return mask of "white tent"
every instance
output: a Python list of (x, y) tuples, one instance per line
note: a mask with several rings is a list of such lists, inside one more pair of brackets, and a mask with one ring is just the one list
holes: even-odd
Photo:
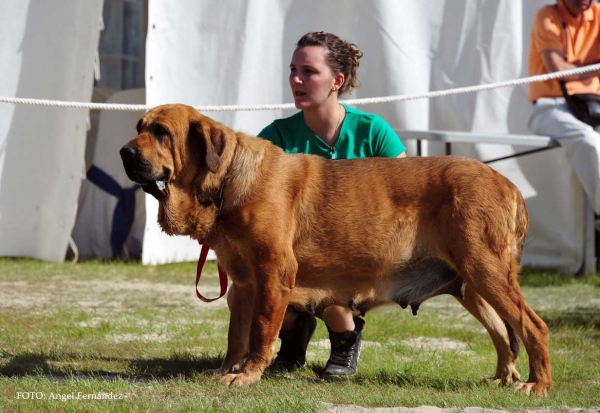
[[(81, 180), (84, 175), (84, 159), (87, 110), (0, 104), (0, 256), (22, 256), (54, 261), (63, 261), (74, 222)], [(0, 96), (7, 96), (89, 102), (92, 93), (94, 64), (99, 36), (102, 0), (66, 1), (3, 0), (0, 5)]]
[[(379, 0), (259, 0), (181, 1), (149, 0), (146, 51), (146, 103), (152, 106), (170, 102), (181, 102), (193, 105), (250, 105), (291, 102), (287, 78), (289, 59), (298, 38), (306, 32), (316, 30), (330, 31), (357, 44), (364, 53), (359, 73), (363, 85), (352, 98), (398, 95), (502, 81), (526, 76), (530, 26), (537, 9), (553, 0)], [(524, 259), (525, 264), (575, 271), (580, 267), (583, 255), (583, 193), (560, 148), (492, 165), (520, 185), (527, 198), (532, 223)], [(527, 87), (516, 87), (428, 100), (361, 106), (365, 110), (381, 114), (396, 129), (430, 129), (525, 134), (530, 105), (525, 98)], [(48, 193), (61, 195), (62, 207), (58, 206), (52, 212), (65, 211), (65, 223), (75, 218), (73, 196), (62, 196), (69, 191), (69, 183), (55, 177), (52, 188), (36, 187), (27, 198), (11, 188), (28, 186), (37, 174), (22, 170), (29, 157), (25, 151), (14, 154), (11, 166), (0, 156), (0, 255), (24, 255), (61, 261), (69, 234), (34, 224), (48, 219), (48, 213), (30, 208), (30, 204), (46, 198)], [(143, 262), (154, 263), (196, 259), (200, 247), (193, 241), (182, 237), (170, 238), (160, 232), (155, 222), (156, 201), (146, 195), (146, 221), (143, 237)], [(293, 111), (255, 111), (206, 113), (235, 129), (256, 133), (275, 118), (289, 115)], [(516, 148), (489, 145), (463, 146), (453, 148), (454, 152), (485, 160), (513, 152)], [(82, 143), (84, 131), (67, 139), (57, 131), (44, 128), (44, 136), (58, 152)], [(52, 94), (24, 93), (3, 79), (0, 83), (0, 95), (76, 99), (58, 86)], [(1, 105), (0, 119), (22, 128), (23, 118), (15, 118), (13, 112), (27, 113), (33, 120), (38, 109)], [(51, 23), (43, 22), (35, 30), (48, 32), (73, 25), (73, 10)], [(28, 150), (43, 150), (37, 147), (42, 127), (37, 121), (27, 126)], [(0, 54), (11, 57), (7, 65), (16, 78), (22, 67), (11, 61), (19, 52), (0, 42)], [(93, 50), (98, 39), (90, 36), (86, 43), (69, 49), (70, 57)], [(17, 140), (22, 133), (4, 129), (0, 121), (0, 142), (3, 146)], [(0, 4), (0, 16), (14, 15), (18, 1)], [(34, 67), (29, 69), (46, 82), (59, 74)], [(71, 126), (67, 110), (53, 111), (63, 124)], [(12, 37), (20, 38), (31, 28), (23, 24), (10, 33)], [(43, 255), (44, 245), (50, 238), (55, 245), (55, 255)], [(429, 154), (439, 153), (442, 149), (430, 144)], [(116, 152), (109, 163), (117, 166), (120, 161)], [(409, 155), (414, 152), (414, 145), (409, 142)], [(68, 168), (77, 175), (77, 164)], [(111, 214), (110, 207), (98, 214)], [(15, 237), (14, 231), (21, 231), (23, 236)], [(86, 74), (92, 71), (90, 59)]]

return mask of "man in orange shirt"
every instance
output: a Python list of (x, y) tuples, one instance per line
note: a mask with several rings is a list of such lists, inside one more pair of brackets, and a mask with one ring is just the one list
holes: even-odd
[[(558, 4), (544, 6), (537, 12), (532, 29), (529, 62), (529, 73), (533, 76), (598, 63), (600, 58), (600, 5), (591, 0), (559, 0)], [(565, 101), (558, 80), (550, 80), (545, 82), (531, 83), (528, 98), (534, 105), (529, 122), (529, 129), (535, 134), (549, 136), (557, 140), (565, 150), (567, 157), (574, 169), (596, 213), (600, 215), (600, 132), (575, 117)], [(589, 93), (600, 94), (600, 83), (598, 71), (563, 78), (569, 95), (577, 93)]]

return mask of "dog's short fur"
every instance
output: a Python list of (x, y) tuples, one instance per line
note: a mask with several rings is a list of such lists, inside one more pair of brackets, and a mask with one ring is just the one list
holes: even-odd
[(479, 162), (467, 158), (447, 157), (390, 159), (380, 158), (332, 161), (304, 154), (286, 154), (270, 142), (236, 132), (184, 105), (166, 105), (152, 109), (139, 120), (137, 136), (123, 147), (121, 154), (128, 176), (159, 200), (158, 223), (167, 234), (184, 235), (209, 243), (231, 279), (236, 299), (231, 309), (227, 354), (221, 368), (223, 384), (248, 384), (257, 382), (272, 359), (277, 336), (288, 304), (298, 311), (320, 311), (329, 304), (352, 305), (360, 313), (393, 301), (415, 311), (424, 300), (443, 293), (452, 294), (489, 332), (498, 355), (496, 382), (513, 383), (520, 379), (516, 367), (518, 344), (514, 332), (523, 342), (530, 359), (530, 378), (519, 386), (523, 392), (544, 395), (551, 385), (547, 327), (525, 302), (517, 280), (521, 255), (528, 226), (527, 206), (517, 188), (503, 176)]

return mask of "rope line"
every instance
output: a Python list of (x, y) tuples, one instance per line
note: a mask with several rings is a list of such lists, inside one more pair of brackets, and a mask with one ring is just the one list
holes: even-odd
[[(343, 104), (354, 105), (389, 103), (428, 98), (441, 97), (489, 90), (557, 79), (568, 76), (581, 74), (600, 70), (600, 63), (592, 65), (540, 75), (500, 82), (431, 92), (383, 97), (340, 100)], [(99, 110), (138, 111), (148, 111), (152, 106), (138, 104), (114, 104), (87, 102), (76, 102), (0, 96), (0, 103), (6, 103), (45, 106)], [(208, 106), (194, 106), (198, 111), (203, 112), (248, 111), (280, 110), (296, 108), (292, 102), (288, 104), (244, 105)]]

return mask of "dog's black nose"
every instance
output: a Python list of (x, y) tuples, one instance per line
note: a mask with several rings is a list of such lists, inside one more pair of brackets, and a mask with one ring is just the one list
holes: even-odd
[(120, 151), (120, 154), (123, 160), (128, 161), (126, 160), (131, 160), (135, 159), (139, 152), (138, 151), (135, 147), (128, 146), (124, 146)]

